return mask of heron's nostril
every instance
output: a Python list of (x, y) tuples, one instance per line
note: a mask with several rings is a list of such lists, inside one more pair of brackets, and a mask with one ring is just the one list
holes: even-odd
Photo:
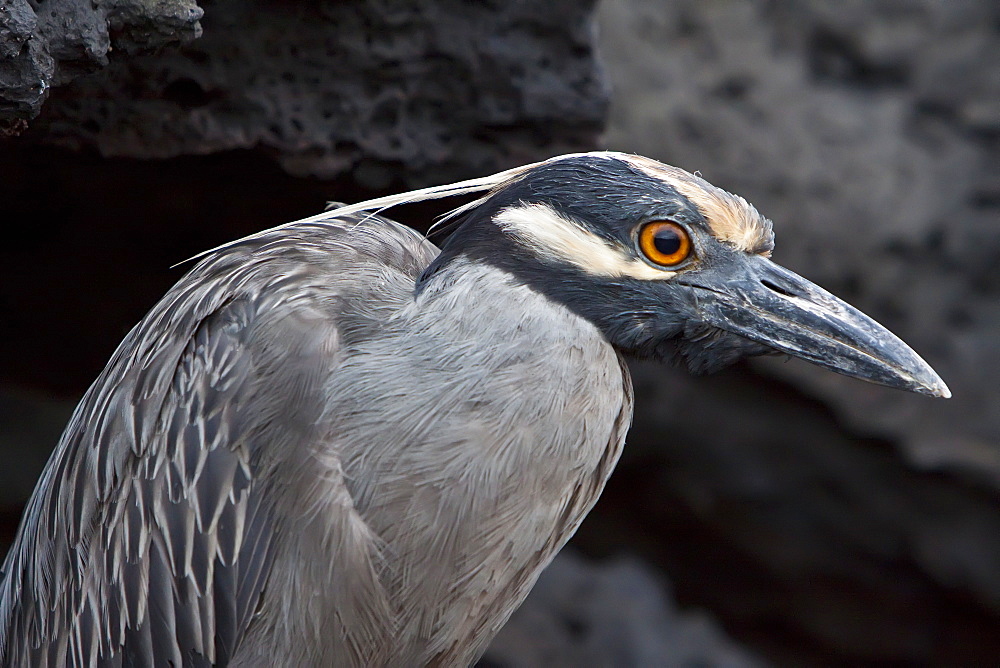
[(792, 297), (796, 297), (796, 294), (767, 279), (761, 279), (761, 283), (766, 287), (771, 290), (785, 296)]

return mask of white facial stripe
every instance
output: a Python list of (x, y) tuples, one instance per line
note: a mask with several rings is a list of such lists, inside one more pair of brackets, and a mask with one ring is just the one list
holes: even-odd
[(662, 280), (672, 277), (676, 272), (657, 269), (630, 255), (625, 251), (561, 216), (549, 206), (542, 204), (528, 204), (504, 209), (493, 220), (506, 233), (515, 236), (542, 256), (569, 263), (592, 275), (610, 277), (628, 277), (644, 280)]

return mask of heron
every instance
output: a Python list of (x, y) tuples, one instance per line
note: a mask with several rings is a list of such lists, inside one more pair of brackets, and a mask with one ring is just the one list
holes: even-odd
[[(748, 356), (780, 352), (862, 380), (939, 397), (951, 396), (946, 384), (910, 347), (860, 311), (770, 259), (773, 224), (745, 200), (685, 171), (631, 153), (593, 152), (565, 155), (484, 177), (346, 205), (208, 250), (125, 338), (73, 414), (27, 505), (0, 582), (0, 663), (6, 666), (458, 666), (475, 662), (597, 500), (622, 451), (634, 400), (626, 359), (636, 357), (678, 362), (701, 374)], [(394, 205), (471, 194), (439, 224), (441, 244), (380, 215)]]

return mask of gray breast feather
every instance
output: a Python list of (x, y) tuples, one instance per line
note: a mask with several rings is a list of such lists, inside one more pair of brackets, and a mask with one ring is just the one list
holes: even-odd
[[(46, 467), (3, 568), (0, 590), (0, 662), (4, 665), (193, 665), (228, 662), (245, 634), (267, 578), (276, 530), (261, 482), (279, 450), (293, 450), (295, 439), (317, 421), (323, 407), (300, 399), (317, 395), (318, 370), (338, 355), (334, 312), (312, 316), (333, 324), (290, 335), (286, 323), (319, 306), (309, 300), (321, 292), (332, 310), (339, 280), (345, 293), (382, 281), (392, 271), (413, 280), (437, 251), (409, 229), (374, 217), (361, 224), (356, 220), (305, 224), (243, 242), (205, 259), (177, 284), (127, 337), (78, 407)], [(284, 409), (292, 419), (279, 434), (266, 421)], [(286, 405), (262, 402), (262, 387), (272, 396), (283, 396)]]

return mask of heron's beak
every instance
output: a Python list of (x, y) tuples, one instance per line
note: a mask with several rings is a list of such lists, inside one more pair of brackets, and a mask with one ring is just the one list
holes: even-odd
[(885, 328), (858, 310), (802, 277), (760, 256), (741, 255), (700, 272), (696, 282), (684, 282), (696, 290), (696, 308), (707, 323), (840, 373), (887, 386), (947, 398), (951, 396), (950, 390), (937, 373), (906, 344)]

